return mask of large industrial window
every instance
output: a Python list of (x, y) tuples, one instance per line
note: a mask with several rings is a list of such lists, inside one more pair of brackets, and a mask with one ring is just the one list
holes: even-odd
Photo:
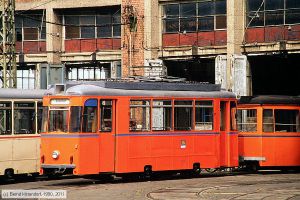
[(15, 134), (34, 134), (36, 129), (35, 124), (36, 120), (35, 119), (36, 112), (35, 114), (35, 107), (34, 103), (15, 103), (14, 106), (15, 106), (14, 111), (14, 130)]
[(296, 24), (300, 23), (300, 0), (247, 0), (247, 25), (250, 27), (262, 26), (275, 25), (285, 25)]
[(46, 30), (45, 15), (41, 14), (20, 14), (19, 16), (17, 12), (17, 16), (15, 18), (16, 38), (16, 41), (34, 41), (45, 40), (46, 38)]
[(70, 14), (66, 13), (64, 16), (65, 31), (65, 35), (66, 39), (90, 38), (106, 38), (121, 37), (121, 14), (120, 10), (112, 9), (104, 9), (106, 10), (101, 10), (93, 12), (89, 14), (81, 13), (83, 14)]
[(187, 3), (171, 4), (167, 4), (163, 6), (164, 13), (163, 17), (164, 31), (166, 33), (175, 33), (180, 32), (184, 33), (186, 32), (207, 31), (211, 31), (221, 29), (226, 29), (227, 25), (226, 24), (226, 0), (209, 0), (211, 1), (195, 2)]
[(79, 66), (71, 65), (66, 67), (67, 71), (67, 79), (72, 81), (89, 80), (98, 80), (102, 79), (111, 78), (111, 64), (109, 63), (105, 63), (98, 66)]
[(150, 129), (150, 101), (142, 100), (133, 100), (131, 101), (130, 102), (130, 115), (129, 130), (132, 131), (149, 131)]
[(155, 100), (153, 101), (152, 112), (152, 130), (155, 131), (167, 131), (172, 129), (172, 102), (168, 100)]
[(300, 121), (299, 110), (283, 110), (277, 109), (279, 110), (274, 110), (275, 122), (275, 131), (278, 132), (299, 132), (300, 130)]
[(195, 130), (213, 130), (213, 102), (211, 101), (196, 101), (195, 104)]
[(192, 120), (193, 106), (192, 101), (175, 101), (174, 106), (174, 129), (177, 130), (192, 130)]
[(11, 111), (12, 107), (11, 108), (11, 103), (0, 103), (0, 135), (8, 135), (12, 134), (12, 115)]
[(241, 132), (256, 132), (257, 130), (257, 110), (255, 109), (241, 109), (237, 111), (237, 118), (238, 130)]
[(35, 89), (35, 72), (37, 72), (33, 69), (30, 69), (20, 68), (20, 66), (17, 70), (17, 88), (22, 89)]

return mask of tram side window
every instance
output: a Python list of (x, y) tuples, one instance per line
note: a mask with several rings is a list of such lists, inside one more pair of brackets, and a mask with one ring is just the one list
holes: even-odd
[(101, 131), (104, 132), (110, 132), (112, 129), (112, 115), (113, 117), (112, 108), (112, 101), (110, 100), (101, 100), (100, 102), (101, 108), (100, 106), (101, 112)]
[(299, 131), (299, 110), (282, 110), (276, 109), (278, 110), (274, 110), (275, 120), (275, 131), (278, 132), (295, 132)]
[(274, 132), (274, 123), (273, 110), (271, 109), (264, 109), (263, 112), (263, 132)]
[(97, 99), (88, 99), (85, 103), (83, 117), (83, 123), (82, 132), (93, 132), (93, 133), (97, 131), (97, 113), (98, 103)]
[(213, 102), (211, 101), (196, 101), (195, 104), (195, 130), (213, 130)]
[(130, 115), (129, 130), (132, 131), (149, 131), (150, 129), (150, 101), (144, 100), (131, 100), (130, 103)]
[(68, 130), (68, 112), (70, 111), (61, 109), (60, 110), (56, 109), (58, 110), (54, 109), (56, 110), (50, 110), (49, 115), (49, 132), (67, 132)]
[(42, 103), (37, 103), (37, 131), (35, 131), (39, 134), (41, 132), (42, 128), (42, 124), (43, 120), (42, 122), (43, 108)]
[(238, 116), (237, 120), (238, 124), (238, 130), (241, 132), (256, 132), (257, 130), (257, 110), (255, 109), (240, 109), (237, 114)]
[(70, 110), (71, 111), (70, 118), (70, 132), (80, 132), (81, 130), (80, 131), (81, 119), (82, 107), (78, 106), (72, 106)]
[(35, 132), (35, 121), (36, 123), (35, 116), (35, 107), (34, 103), (15, 103), (14, 106), (15, 106), (14, 113), (14, 130), (15, 134), (34, 134)]
[(167, 131), (172, 129), (172, 102), (168, 100), (155, 100), (153, 101), (152, 114), (152, 130), (155, 131)]
[(0, 135), (8, 135), (12, 134), (11, 130), (12, 130), (11, 124), (12, 126), (11, 117), (11, 103), (0, 103)]
[(192, 128), (192, 120), (193, 106), (192, 101), (175, 101), (174, 110), (174, 129), (177, 130), (191, 130)]
[(236, 113), (236, 102), (231, 101), (230, 104), (230, 126), (232, 131), (236, 131), (237, 130), (237, 126)]
[(46, 107), (42, 107), (42, 116), (41, 114), (42, 118), (41, 131), (43, 133), (44, 133), (48, 131), (48, 114), (49, 108), (45, 106)]

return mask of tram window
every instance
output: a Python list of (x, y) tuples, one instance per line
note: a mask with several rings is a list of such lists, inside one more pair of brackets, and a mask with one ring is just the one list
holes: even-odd
[(48, 107), (42, 107), (42, 123), (41, 132), (43, 133), (47, 132), (48, 126), (48, 109), (49, 111)]
[(129, 130), (132, 131), (149, 131), (150, 129), (150, 102), (145, 100), (133, 100), (131, 101), (130, 102), (130, 115)]
[(35, 110), (34, 103), (15, 103), (14, 116), (14, 130), (15, 134), (34, 134), (35, 132)]
[(100, 113), (101, 111), (101, 131), (104, 132), (110, 132), (112, 129), (112, 115), (113, 117), (112, 108), (112, 101), (110, 100), (101, 100), (100, 105), (101, 105), (100, 109), (101, 109)]
[(67, 132), (68, 130), (67, 121), (68, 123), (68, 110), (50, 110), (49, 115), (49, 132)]
[(71, 111), (70, 118), (70, 132), (80, 132), (81, 118), (82, 107), (78, 106), (72, 106), (70, 110)]
[(11, 103), (0, 103), (0, 135), (10, 135), (12, 134), (11, 130), (12, 130), (11, 124), (12, 126), (11, 115)]
[(299, 110), (282, 110), (276, 109), (278, 110), (274, 110), (275, 120), (275, 132), (295, 132), (299, 131)]
[(273, 110), (271, 109), (264, 109), (263, 112), (263, 132), (274, 132), (274, 125)]
[(220, 129), (221, 131), (225, 131), (226, 127), (226, 102), (222, 101), (220, 103)]
[(213, 130), (213, 102), (211, 101), (196, 101), (195, 104), (195, 130)]
[(83, 123), (82, 132), (93, 132), (93, 133), (97, 131), (97, 111), (98, 103), (96, 99), (90, 99), (85, 102), (85, 104), (83, 118)]
[(161, 100), (155, 100), (153, 101), (152, 114), (152, 130), (155, 131), (167, 131), (172, 129), (172, 105), (171, 101)]
[(192, 128), (192, 120), (193, 106), (192, 101), (175, 101), (174, 112), (174, 129), (177, 130), (191, 130)]
[(232, 102), (231, 100), (230, 105), (230, 127), (232, 131), (236, 131), (237, 129), (236, 113), (236, 102)]
[(39, 133), (41, 132), (42, 126), (42, 118), (43, 110), (42, 103), (37, 103), (37, 129), (36, 133), (40, 134)]
[(241, 132), (256, 132), (257, 130), (257, 110), (255, 109), (242, 109), (237, 111), (239, 112), (237, 113), (238, 117), (237, 119), (238, 125), (238, 130)]

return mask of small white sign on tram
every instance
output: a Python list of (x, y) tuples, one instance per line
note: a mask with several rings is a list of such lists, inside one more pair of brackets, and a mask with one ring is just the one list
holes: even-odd
[(50, 103), (53, 105), (68, 105), (70, 102), (70, 100), (68, 99), (52, 99)]

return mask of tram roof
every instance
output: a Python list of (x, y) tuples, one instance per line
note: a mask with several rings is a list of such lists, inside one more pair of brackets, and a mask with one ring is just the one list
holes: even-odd
[(123, 96), (158, 97), (205, 97), (209, 98), (213, 97), (226, 98), (236, 98), (235, 94), (231, 92), (222, 91), (219, 85), (210, 84), (192, 83), (172, 83), (156, 82), (152, 83), (146, 82), (118, 82), (118, 83), (99, 81), (101, 82), (86, 82), (65, 84), (63, 93), (56, 92), (59, 91), (54, 87), (48, 90), (47, 94), (52, 95), (56, 95), (64, 94), (62, 95), (81, 96)]
[(244, 96), (240, 98), (239, 103), (240, 104), (277, 104), (294, 105), (300, 105), (300, 96), (294, 96), (268, 95), (261, 95), (259, 96)]
[(42, 99), (43, 96), (46, 91), (47, 90), (37, 89), (39, 90), (28, 89), (24, 89), (6, 88), (0, 88), (0, 99)]

